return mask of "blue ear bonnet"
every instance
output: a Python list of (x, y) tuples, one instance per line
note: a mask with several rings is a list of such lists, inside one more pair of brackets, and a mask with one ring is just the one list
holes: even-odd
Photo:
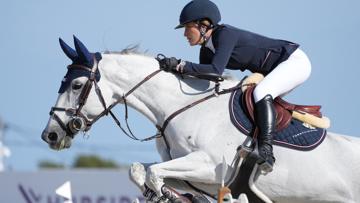
[[(67, 73), (66, 74), (61, 82), (61, 85), (58, 91), (58, 93), (64, 93), (69, 87), (72, 81), (77, 78), (85, 76), (86, 77), (90, 77), (90, 68), (89, 71), (82, 69), (68, 69)], [(95, 75), (96, 81), (99, 81), (101, 77), (99, 70), (97, 70)]]
[[(74, 36), (75, 51), (74, 49), (73, 49), (69, 46), (60, 38), (59, 37), (59, 42), (62, 49), (67, 56), (71, 59), (73, 63), (71, 64), (81, 65), (85, 66), (89, 68), (89, 70), (80, 69), (72, 68), (68, 69), (68, 70), (61, 83), (61, 85), (58, 91), (58, 93), (62, 93), (66, 91), (66, 90), (74, 79), (85, 76), (85, 77), (89, 77), (90, 75), (91, 68), (93, 67), (94, 63), (94, 56), (98, 63), (102, 58), (101, 54), (97, 52), (93, 54), (89, 52), (82, 42)], [(97, 69), (95, 76), (96, 81), (99, 81), (101, 76), (99, 70)]]

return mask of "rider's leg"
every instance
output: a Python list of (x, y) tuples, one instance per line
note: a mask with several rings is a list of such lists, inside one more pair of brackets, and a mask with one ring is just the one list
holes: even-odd
[(276, 114), (275, 109), (273, 105), (273, 99), (271, 95), (267, 95), (255, 104), (255, 120), (259, 130), (259, 132), (257, 136), (259, 156), (260, 156), (260, 164), (261, 169), (267, 172), (270, 172), (275, 161), (273, 154), (272, 142), (273, 140), (273, 135), (275, 131), (276, 119), (275, 120)]
[(272, 137), (275, 130), (275, 111), (273, 105), (273, 101), (276, 97), (284, 95), (304, 82), (310, 76), (311, 70), (311, 64), (305, 53), (298, 48), (287, 60), (281, 63), (260, 82), (254, 90), (254, 94), (256, 118), (256, 123), (259, 127), (258, 144), (259, 142), (259, 152), (263, 162), (267, 163), (267, 168), (262, 168), (271, 172), (274, 161), (272, 149)]

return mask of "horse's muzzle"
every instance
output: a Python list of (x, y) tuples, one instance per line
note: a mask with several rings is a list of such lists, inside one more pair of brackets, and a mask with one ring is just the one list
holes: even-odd
[[(42, 132), (42, 133), (41, 137), (43, 141), (44, 141), (49, 144), (51, 143), (49, 142), (55, 142), (57, 141), (57, 133), (50, 133), (45, 130)], [(54, 140), (55, 138), (56, 140)]]
[(59, 135), (55, 132), (51, 132), (43, 131), (42, 136), (41, 136), (44, 141), (48, 144), (50, 148), (56, 150), (60, 150), (66, 148), (70, 148), (71, 144), (71, 142), (72, 138), (68, 136), (65, 136), (61, 138), (59, 138)]

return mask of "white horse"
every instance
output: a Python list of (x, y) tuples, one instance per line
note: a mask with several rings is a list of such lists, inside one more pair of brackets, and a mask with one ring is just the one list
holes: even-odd
[[(235, 128), (230, 120), (228, 106), (230, 94), (225, 94), (210, 99), (180, 114), (170, 121), (165, 130), (165, 134), (169, 149), (167, 148), (163, 137), (156, 138), (156, 145), (163, 162), (153, 164), (143, 169), (141, 164), (133, 164), (132, 173), (146, 172), (139, 177), (137, 181), (139, 187), (144, 189), (144, 183), (159, 194), (165, 180), (184, 180), (189, 182), (194, 186), (215, 196), (221, 184), (221, 165), (224, 156), (228, 167), (225, 180), (227, 181), (234, 170), (231, 166), (237, 147), (243, 143), (246, 137)], [(282, 147), (274, 146), (276, 161), (273, 172), (258, 177), (256, 184), (271, 201), (278, 203), (308, 203), (329, 202), (360, 203), (360, 139), (328, 132), (327, 136), (321, 145), (311, 151), (303, 152)], [(75, 114), (75, 109), (80, 109), (81, 115), (85, 117), (87, 121), (97, 120), (104, 109), (104, 104), (108, 107), (113, 104), (123, 103), (123, 96), (131, 89), (151, 73), (159, 69), (158, 61), (152, 57), (134, 53), (102, 53), (98, 64), (93, 60), (85, 47), (75, 38), (75, 51), (62, 42), (62, 47), (66, 54), (76, 63), (87, 62), (97, 67), (101, 77), (96, 83), (102, 93), (95, 92), (95, 87), (91, 88), (87, 99), (83, 105), (78, 103), (88, 77), (82, 76), (73, 79), (64, 92), (60, 93), (47, 125), (42, 135), (42, 139), (46, 141), (51, 148), (59, 150), (70, 147), (72, 135), (81, 130), (85, 130), (84, 121), (79, 114)], [(144, 115), (155, 125), (162, 126), (167, 117), (177, 110), (193, 102), (213, 93), (214, 86), (212, 82), (186, 77), (182, 78), (171, 73), (161, 71), (134, 90), (126, 98), (127, 104)], [(239, 82), (232, 79), (227, 79), (221, 83), (220, 89), (233, 87)], [(173, 182), (172, 187), (182, 187)], [(100, 102), (100, 97), (104, 98), (104, 102)]]

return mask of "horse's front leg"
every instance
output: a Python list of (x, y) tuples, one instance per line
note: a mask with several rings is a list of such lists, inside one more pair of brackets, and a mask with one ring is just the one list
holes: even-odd
[(161, 196), (160, 196), (152, 190), (145, 184), (146, 172), (147, 168), (152, 164), (154, 164), (155, 163), (148, 164), (150, 163), (144, 163), (134, 162), (136, 163), (132, 163), (132, 164), (129, 171), (129, 175), (130, 179), (140, 190), (147, 201), (145, 202), (161, 202), (159, 201), (158, 201)]
[(130, 180), (140, 189), (142, 193), (144, 193), (146, 189), (145, 185), (146, 171), (147, 167), (152, 164), (148, 164), (136, 162), (130, 166), (129, 175)]
[(183, 157), (164, 162), (158, 164), (154, 164), (148, 167), (145, 181), (147, 186), (153, 190), (159, 195), (161, 196), (161, 189), (164, 184), (164, 178), (169, 178), (197, 182), (214, 184), (216, 181), (215, 164), (205, 152), (201, 151), (197, 151), (189, 154)]

